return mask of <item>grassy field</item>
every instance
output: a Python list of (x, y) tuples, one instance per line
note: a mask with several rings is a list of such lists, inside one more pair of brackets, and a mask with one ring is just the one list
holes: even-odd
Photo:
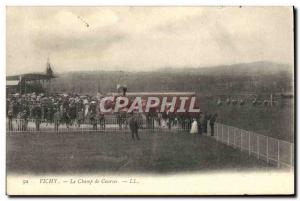
[(185, 133), (141, 133), (141, 141), (133, 141), (130, 137), (129, 133), (101, 133), (41, 133), (31, 134), (11, 133), (7, 135), (7, 173), (34, 173), (38, 174), (51, 173), (81, 173), (112, 172), (119, 173), (123, 172), (166, 173), (170, 173), (186, 171), (229, 170), (233, 171), (257, 168), (267, 169), (272, 168), (264, 162), (239, 151), (222, 144), (209, 137), (203, 136), (197, 136)]
[(266, 107), (262, 105), (258, 106), (253, 106), (249, 104), (243, 106), (235, 105), (236, 106), (228, 105), (216, 106), (216, 104), (212, 104), (208, 105), (206, 109), (212, 113), (217, 113), (218, 115), (217, 121), (224, 124), (239, 128), (275, 138), (291, 142), (294, 142), (294, 108), (293, 103), (291, 103), (282, 108), (278, 106), (270, 107)]

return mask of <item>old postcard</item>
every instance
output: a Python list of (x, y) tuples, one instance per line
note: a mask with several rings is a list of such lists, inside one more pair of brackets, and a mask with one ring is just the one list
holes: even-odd
[(6, 149), (7, 195), (275, 195), (294, 195), (294, 112), (294, 46), (293, 7), (108, 7), (17, 7), (7, 6), (6, 11)]

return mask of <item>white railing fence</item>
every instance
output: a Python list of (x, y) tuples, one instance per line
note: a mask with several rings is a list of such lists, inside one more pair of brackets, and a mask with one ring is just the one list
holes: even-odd
[[(93, 119), (95, 120), (85, 119), (80, 121), (76, 120), (71, 120), (65, 121), (61, 120), (57, 121), (50, 121), (35, 119), (6, 119), (6, 128), (7, 132), (22, 132), (26, 133), (35, 132), (73, 132), (96, 131), (114, 131), (129, 132), (129, 118), (120, 118), (110, 115), (112, 116), (106, 116), (101, 119)], [(160, 131), (169, 132), (190, 132), (191, 122), (184, 121), (170, 121), (166, 119), (157, 119), (153, 118), (149, 119), (143, 118), (142, 117), (138, 119), (139, 129), (142, 130), (146, 130), (152, 132)]]
[(215, 123), (214, 128), (214, 137), (216, 140), (228, 145), (236, 149), (238, 149), (244, 152), (248, 152), (249, 156), (253, 155), (257, 157), (257, 159), (263, 160), (270, 164), (276, 165), (278, 167), (282, 167), (293, 168), (294, 164), (294, 144), (286, 141), (277, 139), (250, 131), (248, 131), (230, 126), (219, 123)]

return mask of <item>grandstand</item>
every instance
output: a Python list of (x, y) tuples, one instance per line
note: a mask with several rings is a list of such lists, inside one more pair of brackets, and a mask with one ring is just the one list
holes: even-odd
[(55, 78), (56, 78), (52, 69), (52, 67), (48, 59), (46, 66), (46, 72), (44, 73), (31, 73), (15, 75), (10, 76), (6, 76), (6, 85), (7, 95), (14, 93), (19, 93), (21, 94), (35, 92), (46, 92), (50, 90), (51, 88), (51, 80)]

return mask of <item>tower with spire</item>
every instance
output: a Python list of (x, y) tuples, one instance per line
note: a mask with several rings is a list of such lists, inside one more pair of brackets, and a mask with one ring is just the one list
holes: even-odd
[(53, 71), (51, 67), (50, 60), (49, 62), (49, 57), (47, 58), (46, 71), (46, 75), (50, 77), (53, 77)]

